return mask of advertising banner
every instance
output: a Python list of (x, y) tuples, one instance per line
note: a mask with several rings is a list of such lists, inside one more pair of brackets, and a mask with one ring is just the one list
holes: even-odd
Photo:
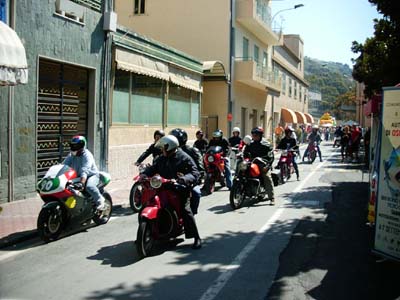
[(393, 259), (400, 260), (400, 88), (383, 88), (382, 120), (381, 140), (379, 152), (379, 170), (378, 191), (376, 213), (376, 225), (374, 249), (377, 252)]

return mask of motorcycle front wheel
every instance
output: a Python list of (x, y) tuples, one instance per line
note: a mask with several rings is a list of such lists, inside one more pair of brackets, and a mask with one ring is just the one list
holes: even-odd
[(105, 192), (102, 194), (105, 199), (105, 209), (100, 211), (96, 211), (92, 219), (98, 225), (106, 224), (109, 220), (111, 216), (112, 212), (113, 205), (112, 204), (112, 199), (110, 195), (106, 192)]
[(50, 208), (44, 208), (40, 211), (37, 222), (37, 230), (41, 239), (47, 243), (57, 239), (65, 226), (65, 219), (62, 212), (60, 205)]
[(236, 181), (235, 181), (232, 186), (230, 193), (230, 205), (233, 210), (241, 208), (243, 205), (245, 197), (243, 190), (242, 184), (240, 182)]
[(288, 177), (288, 168), (286, 164), (287, 163), (282, 163), (284, 164), (281, 164), (280, 170), (281, 182), (284, 183), (287, 181)]
[(141, 201), (143, 187), (142, 186), (140, 183), (136, 182), (132, 187), (130, 191), (129, 200), (130, 206), (133, 211), (134, 212), (138, 212), (141, 210), (142, 206), (142, 199)]
[(311, 164), (315, 161), (316, 157), (316, 152), (314, 151), (310, 153), (310, 156), (309, 161)]
[(142, 258), (149, 256), (150, 256), (155, 242), (152, 234), (153, 230), (154, 223), (148, 220), (142, 220), (139, 225), (137, 233), (136, 246), (139, 257)]

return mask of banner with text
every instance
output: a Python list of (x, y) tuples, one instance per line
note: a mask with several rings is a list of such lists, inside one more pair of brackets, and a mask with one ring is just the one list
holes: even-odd
[(382, 125), (379, 162), (379, 178), (376, 214), (376, 226), (374, 247), (376, 252), (380, 253), (395, 259), (400, 260), (400, 88), (383, 88)]

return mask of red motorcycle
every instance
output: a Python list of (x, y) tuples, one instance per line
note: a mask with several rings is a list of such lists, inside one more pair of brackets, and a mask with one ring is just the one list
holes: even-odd
[(258, 158), (252, 160), (249, 158), (243, 158), (243, 155), (239, 155), (238, 158), (237, 168), (235, 174), (232, 187), (230, 193), (230, 204), (233, 209), (237, 209), (243, 206), (244, 202), (246, 198), (262, 200), (266, 194), (262, 180), (261, 173), (262, 171), (266, 172), (268, 169), (261, 170), (268, 167), (262, 159)]
[(211, 146), (207, 151), (204, 157), (204, 161), (205, 165), (206, 173), (203, 189), (208, 195), (214, 192), (216, 182), (220, 182), (221, 186), (223, 187), (226, 185), (225, 182), (224, 170), (225, 164), (222, 147), (218, 146)]
[(278, 149), (275, 151), (280, 151), (281, 153), (278, 163), (276, 167), (276, 168), (280, 170), (280, 175), (279, 173), (281, 183), (285, 183), (286, 181), (290, 179), (291, 176), (295, 171), (293, 164), (293, 158), (295, 155), (296, 150), (286, 149), (288, 150), (282, 150)]
[[(315, 141), (308, 144), (307, 152), (307, 156), (306, 157), (308, 161), (311, 165), (315, 160), (317, 155), (318, 149), (318, 143)], [(305, 158), (305, 157), (303, 157), (303, 162)]]
[(176, 183), (174, 180), (166, 179), (158, 175), (151, 177), (146, 177), (142, 176), (140, 181), (143, 188), (142, 193), (142, 199), (143, 207), (139, 219), (139, 225), (137, 233), (136, 245), (139, 256), (143, 258), (152, 254), (156, 241), (168, 241), (169, 239), (177, 237), (184, 233), (182, 210), (180, 202), (180, 195), (186, 192), (186, 186)]
[(131, 188), (129, 198), (129, 202), (130, 206), (133, 211), (134, 212), (138, 212), (141, 210), (142, 206), (142, 197), (143, 187), (140, 181), (140, 177), (141, 173), (145, 170), (145, 168), (149, 166), (149, 164), (145, 165), (146, 164), (140, 164), (138, 167), (139, 170), (139, 174), (135, 176), (134, 177), (133, 179), (134, 183)]

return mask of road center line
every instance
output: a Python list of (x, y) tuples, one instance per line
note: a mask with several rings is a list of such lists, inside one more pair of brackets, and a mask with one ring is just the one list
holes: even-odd
[[(268, 221), (257, 231), (257, 233), (229, 265), (223, 267), (222, 269), (225, 270), (214, 282), (201, 297), (199, 300), (211, 300), (215, 299), (218, 294), (226, 284), (239, 268), (243, 262), (247, 257), (256, 247), (263, 237), (265, 232), (276, 222), (282, 214), (285, 209), (284, 205), (283, 207), (278, 208)], [(305, 184), (314, 174), (318, 170), (324, 165), (325, 165), (326, 161), (322, 162), (314, 169), (312, 171), (293, 191), (295, 193), (301, 190)], [(329, 157), (333, 155), (331, 154)]]

